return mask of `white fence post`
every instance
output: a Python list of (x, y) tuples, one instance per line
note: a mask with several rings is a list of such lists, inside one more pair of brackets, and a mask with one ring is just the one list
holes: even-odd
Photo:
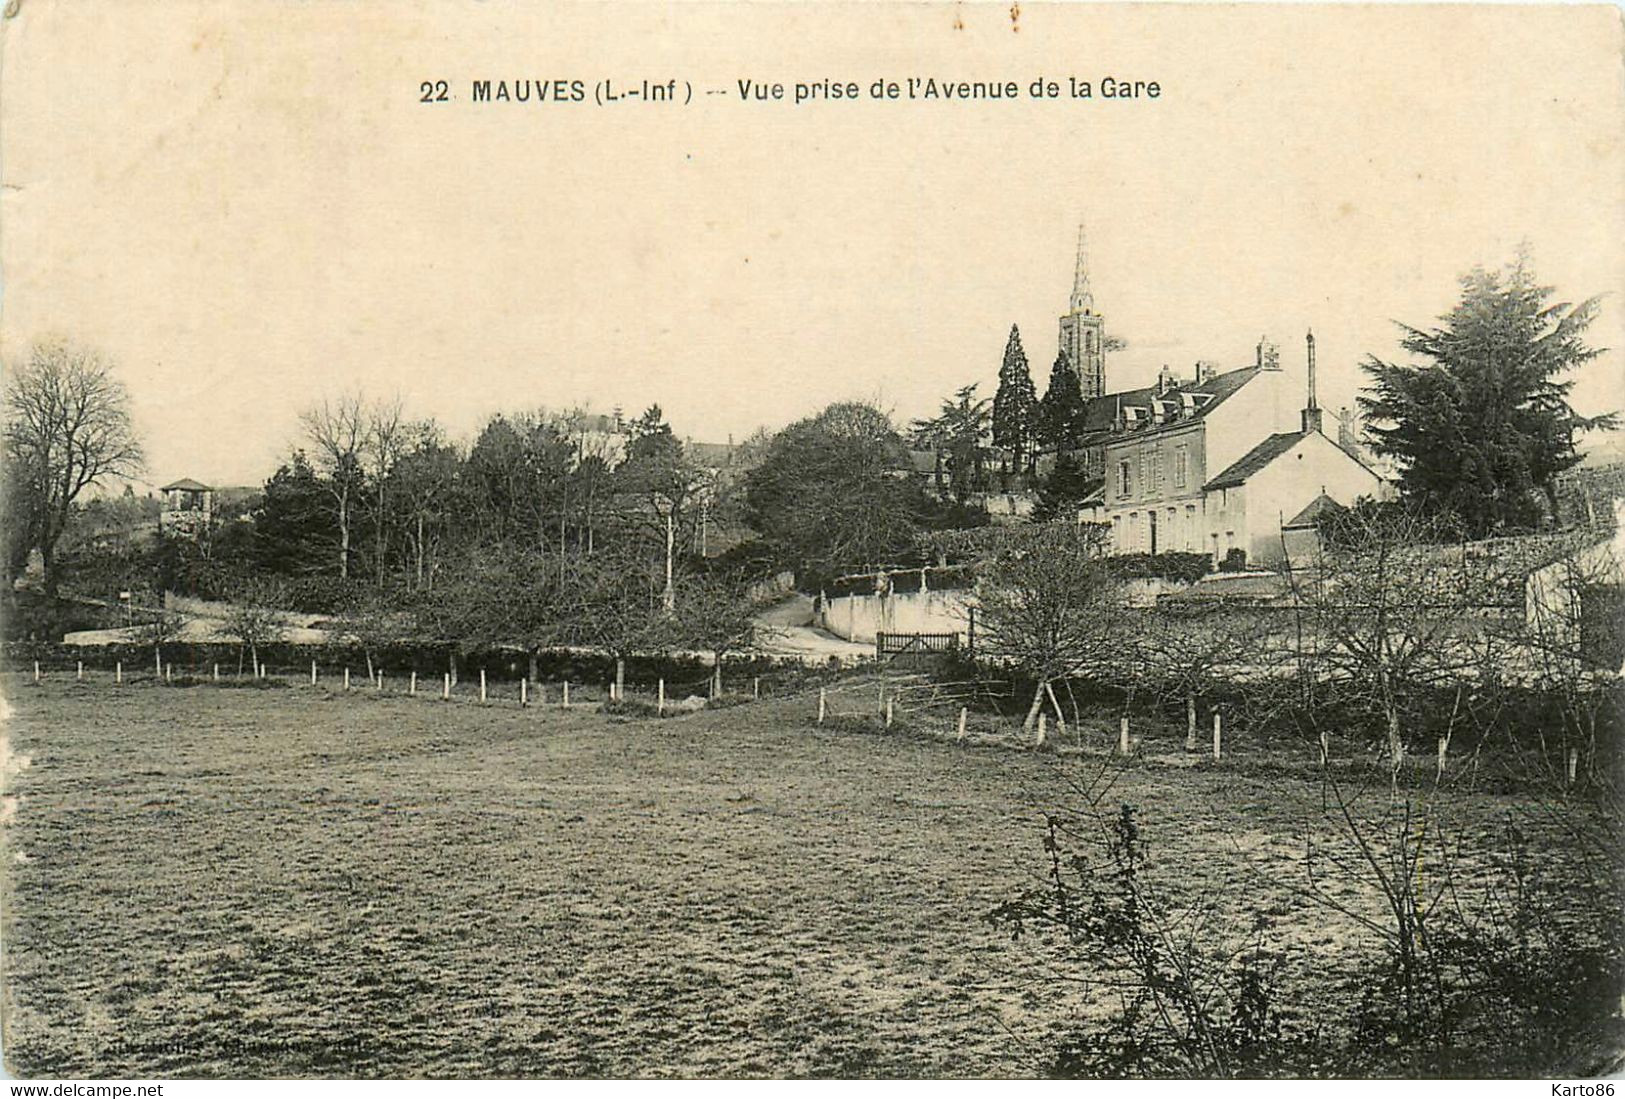
[(172, 677), (173, 667), (172, 662), (166, 664), (164, 669), (166, 682), (172, 682)]
[(569, 694), (570, 685), (568, 680), (563, 682), (562, 691), (562, 708), (568, 709), (570, 705)]
[(819, 690), (818, 705), (817, 724), (822, 725), (824, 722), (826, 711), (826, 688), (821, 686)]
[(312, 686), (316, 686), (318, 681), (318, 674), (317, 663), (314, 659), (311, 661), (310, 682)]
[(665, 692), (664, 679), (660, 678), (657, 682), (657, 715), (663, 715), (665, 699)]
[(1120, 717), (1119, 746), (1119, 754), (1125, 756), (1130, 754), (1130, 718), (1125, 714)]
[(83, 660), (77, 661), (76, 678), (78, 681), (82, 681), (84, 677), (84, 671)]
[(415, 696), (417, 679), (417, 673), (414, 669), (410, 674), (409, 687), (409, 695)]
[(753, 680), (752, 698), (759, 701), (760, 695), (760, 677), (756, 675)]
[(212, 665), (212, 677), (213, 681), (218, 682), (219, 678), (219, 667), (217, 662)]
[(1213, 714), (1212, 737), (1212, 754), (1215, 762), (1220, 761), (1222, 757), (1222, 719), (1220, 710), (1215, 709)]
[(1047, 715), (1041, 711), (1038, 716), (1037, 735), (1037, 746), (1043, 746), (1047, 739)]
[(968, 712), (968, 707), (961, 707), (958, 719), (957, 735), (956, 740), (963, 741), (966, 735)]
[(380, 668), (376, 674), (376, 687), (377, 691), (382, 692), (384, 688), (384, 673)]
[(350, 671), (348, 667), (345, 667), (343, 673), (343, 689), (347, 691), (350, 689)]
[(449, 672), (444, 674), (442, 698), (449, 700), (451, 687), (451, 677)]
[(528, 706), (528, 675), (521, 678), (520, 702), (522, 707)]
[(122, 684), (122, 661), (116, 662), (115, 675), (115, 684)]
[(483, 704), (487, 699), (486, 669), (483, 666), (480, 670), (480, 691), (479, 698)]
[(884, 723), (886, 728), (890, 728), (893, 722), (893, 700), (887, 699), (885, 704)]
[(40, 682), (41, 674), (39, 661), (35, 660), (34, 663), (34, 682), (36, 683)]

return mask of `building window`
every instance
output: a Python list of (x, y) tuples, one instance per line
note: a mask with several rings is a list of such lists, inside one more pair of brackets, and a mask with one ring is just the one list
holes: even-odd
[(1129, 460), (1120, 460), (1119, 466), (1120, 482), (1119, 491), (1119, 495), (1123, 497), (1129, 496), (1131, 487), (1130, 464)]
[(1186, 487), (1188, 475), (1188, 446), (1183, 444), (1174, 448), (1174, 486), (1181, 488)]

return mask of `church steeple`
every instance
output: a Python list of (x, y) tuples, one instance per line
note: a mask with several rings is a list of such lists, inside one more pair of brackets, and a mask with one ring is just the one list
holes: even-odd
[(1074, 286), (1070, 301), (1070, 311), (1077, 312), (1092, 313), (1094, 306), (1088, 271), (1086, 227), (1080, 222), (1078, 233)]
[(1102, 316), (1096, 312), (1089, 278), (1086, 231), (1080, 222), (1078, 237), (1074, 284), (1067, 313), (1060, 318), (1059, 339), (1061, 353), (1066, 357), (1078, 375), (1081, 397), (1086, 400), (1104, 394), (1104, 364), (1105, 342)]

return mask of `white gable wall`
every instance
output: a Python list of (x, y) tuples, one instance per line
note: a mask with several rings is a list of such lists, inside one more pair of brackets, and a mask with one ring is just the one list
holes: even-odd
[[(1311, 433), (1250, 477), (1240, 493), (1244, 498), (1238, 525), (1227, 528), (1236, 530), (1237, 543), (1247, 549), (1248, 564), (1275, 565), (1282, 563), (1281, 527), (1323, 492), (1342, 505), (1349, 506), (1360, 496), (1378, 496), (1382, 483), (1380, 478), (1321, 433)], [(1230, 495), (1235, 498), (1239, 490), (1231, 489)]]
[(1258, 373), (1205, 416), (1206, 432), (1205, 468), (1209, 478), (1215, 477), (1271, 434), (1298, 431), (1302, 428), (1301, 413), (1304, 397), (1302, 381), (1282, 371), (1265, 370)]

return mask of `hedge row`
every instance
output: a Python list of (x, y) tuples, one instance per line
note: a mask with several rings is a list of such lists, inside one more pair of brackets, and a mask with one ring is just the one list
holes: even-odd
[[(157, 649), (150, 643), (124, 643), (109, 645), (75, 645), (9, 642), (0, 647), (6, 665), (14, 670), (29, 669), (36, 659), (47, 669), (69, 670), (82, 661), (87, 668), (110, 672), (121, 662), (127, 675), (154, 669), (157, 654), (178, 673), (208, 674), (217, 663), (223, 672), (249, 666), (246, 650), (235, 642), (189, 643), (170, 640)], [(453, 643), (402, 643), (382, 647), (373, 653), (374, 667), (391, 677), (404, 677), (414, 671), (434, 681), (455, 668), (459, 677), (477, 676), (482, 668), (493, 681), (516, 681), (530, 672), (530, 654), (510, 648), (466, 648)], [(368, 656), (360, 647), (340, 644), (313, 645), (278, 642), (258, 647), (260, 659), (274, 674), (306, 675), (313, 660), (325, 676), (345, 667), (364, 674)], [(637, 655), (627, 661), (627, 681), (652, 688), (662, 678), (671, 690), (701, 687), (711, 676), (711, 661), (697, 655)], [(833, 673), (826, 667), (809, 667), (794, 659), (744, 653), (724, 660), (725, 689), (738, 690), (740, 677), (760, 676), (778, 686), (821, 682)], [(571, 650), (538, 652), (534, 673), (544, 682), (608, 683), (614, 676), (614, 659), (602, 654)]]

